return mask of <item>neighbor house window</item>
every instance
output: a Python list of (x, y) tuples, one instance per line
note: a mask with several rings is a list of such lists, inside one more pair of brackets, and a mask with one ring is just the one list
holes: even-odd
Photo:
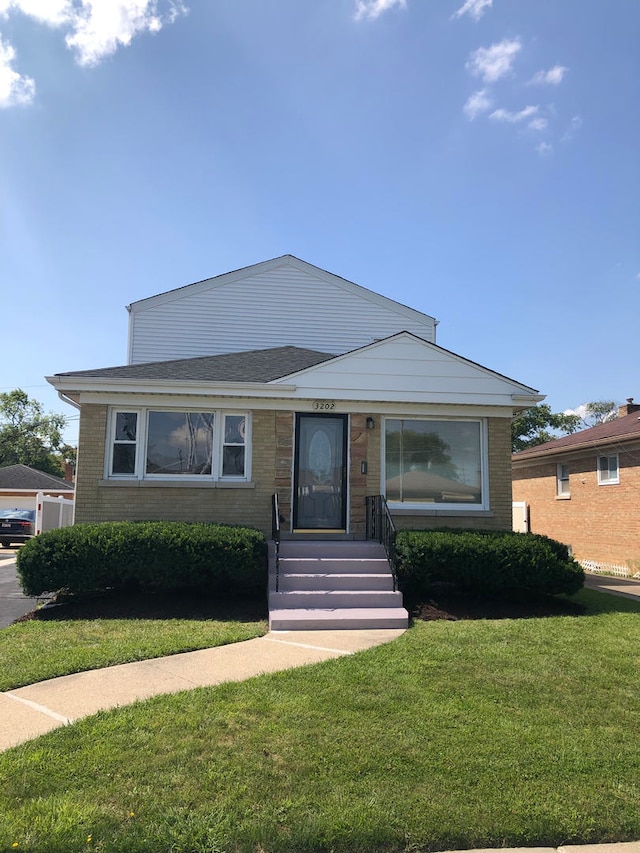
[(569, 496), (570, 494), (569, 465), (565, 463), (559, 463), (557, 466), (557, 496)]
[(119, 478), (156, 479), (245, 479), (247, 475), (247, 435), (248, 413), (239, 413), (146, 409), (133, 412), (115, 411), (111, 413), (111, 439), (107, 469), (108, 476)]
[(607, 484), (615, 484), (619, 483), (619, 475), (618, 454), (604, 455), (598, 458), (598, 482), (600, 485)]
[(484, 457), (483, 424), (479, 421), (456, 420), (385, 419), (385, 495), (389, 502), (420, 508), (435, 504), (478, 507), (484, 505)]

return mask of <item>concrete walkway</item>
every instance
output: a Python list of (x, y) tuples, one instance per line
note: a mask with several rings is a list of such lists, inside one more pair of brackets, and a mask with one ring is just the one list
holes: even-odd
[(398, 629), (342, 630), (271, 632), (265, 636), (240, 643), (78, 673), (41, 682), (0, 694), (0, 751), (99, 711), (125, 705), (157, 695), (227, 682), (244, 680), (250, 677), (340, 657), (387, 642), (400, 636), (405, 631)]

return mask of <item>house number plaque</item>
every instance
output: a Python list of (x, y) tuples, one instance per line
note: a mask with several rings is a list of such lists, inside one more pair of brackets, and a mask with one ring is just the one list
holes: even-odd
[(316, 411), (330, 411), (335, 410), (336, 406), (335, 400), (314, 400), (312, 403), (312, 409)]

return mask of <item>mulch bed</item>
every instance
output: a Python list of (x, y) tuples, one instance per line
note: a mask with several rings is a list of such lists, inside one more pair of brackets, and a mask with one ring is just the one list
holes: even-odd
[(548, 596), (535, 598), (513, 600), (501, 599), (482, 599), (458, 595), (447, 589), (440, 594), (436, 593), (430, 601), (409, 604), (408, 609), (411, 617), (415, 620), (427, 621), (444, 620), (452, 621), (476, 619), (514, 619), (562, 616), (579, 616), (584, 614), (585, 610), (584, 606), (570, 600)]
[[(223, 601), (192, 592), (183, 591), (147, 593), (118, 591), (83, 595), (57, 596), (48, 606), (30, 612), (16, 621), (55, 621), (75, 619), (173, 619), (258, 621), (269, 618), (265, 599), (233, 600)], [(545, 597), (516, 600), (490, 599), (464, 597), (445, 585), (440, 589), (434, 589), (433, 598), (422, 602), (404, 602), (412, 619), (424, 621), (446, 620), (451, 621), (478, 619), (536, 618), (558, 616), (578, 616), (584, 613), (584, 606), (563, 598)]]

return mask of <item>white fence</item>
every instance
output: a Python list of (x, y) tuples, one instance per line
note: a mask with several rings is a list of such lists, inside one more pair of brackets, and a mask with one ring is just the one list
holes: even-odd
[(40, 533), (53, 529), (72, 525), (74, 516), (74, 500), (61, 497), (54, 497), (45, 495), (41, 492), (37, 494), (36, 505), (36, 534)]

